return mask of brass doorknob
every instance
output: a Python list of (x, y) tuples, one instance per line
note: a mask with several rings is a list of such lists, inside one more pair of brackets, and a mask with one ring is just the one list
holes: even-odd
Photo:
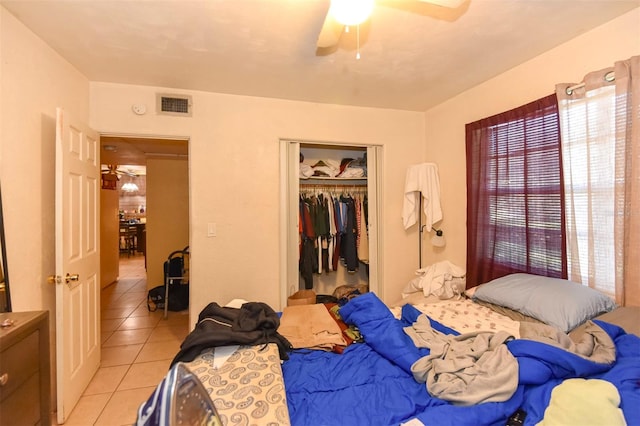
[[(51, 275), (47, 277), (47, 282), (51, 284), (58, 284), (62, 283), (62, 277), (58, 275)], [(68, 284), (73, 281), (77, 282), (78, 280), (79, 282), (79, 274), (71, 274), (67, 273), (64, 279), (64, 283)]]
[(65, 283), (67, 283), (67, 284), (72, 281), (79, 281), (79, 274), (71, 274), (67, 273), (65, 279)]

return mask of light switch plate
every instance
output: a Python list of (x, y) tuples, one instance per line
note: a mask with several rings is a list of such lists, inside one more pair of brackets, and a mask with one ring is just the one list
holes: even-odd
[(207, 232), (207, 236), (210, 237), (215, 237), (217, 232), (216, 227), (216, 223), (208, 223)]

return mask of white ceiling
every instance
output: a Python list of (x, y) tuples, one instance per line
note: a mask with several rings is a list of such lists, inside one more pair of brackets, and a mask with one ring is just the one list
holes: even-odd
[(355, 58), (355, 32), (343, 35), (339, 46), (331, 51), (316, 52), (316, 40), (329, 5), (329, 0), (140, 0), (136, 1), (60, 0), (0, 0), (1, 4), (91, 80), (156, 86), (327, 103), (423, 111), (640, 5), (640, 0), (469, 0), (454, 10), (412, 0), (378, 0), (371, 18), (360, 29), (360, 61)]

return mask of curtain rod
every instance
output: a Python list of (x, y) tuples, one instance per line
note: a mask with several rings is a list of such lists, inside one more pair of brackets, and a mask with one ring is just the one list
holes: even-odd
[[(585, 86), (584, 82), (577, 84), (566, 88), (566, 91), (567, 95), (572, 95), (573, 91), (577, 89), (581, 88)], [(604, 75), (604, 80), (607, 82), (611, 82), (615, 80), (615, 75), (614, 71), (610, 71)]]

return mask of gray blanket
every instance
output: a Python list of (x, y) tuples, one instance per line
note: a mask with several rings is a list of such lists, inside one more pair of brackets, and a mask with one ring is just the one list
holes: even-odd
[(558, 347), (576, 354), (593, 362), (609, 364), (615, 362), (616, 356), (615, 344), (609, 335), (600, 327), (592, 321), (588, 320), (584, 325), (584, 329), (583, 334), (577, 337), (577, 341), (572, 340), (567, 334), (551, 326), (539, 323), (523, 322), (520, 325), (520, 338), (538, 341)]
[(418, 347), (430, 348), (430, 355), (421, 358), (413, 364), (411, 370), (417, 382), (426, 382), (427, 391), (433, 396), (461, 405), (471, 405), (486, 402), (499, 402), (508, 400), (516, 390), (518, 383), (518, 363), (503, 343), (512, 338), (508, 333), (500, 331), (496, 333), (486, 332), (469, 333), (456, 336), (443, 334), (432, 328), (427, 315), (421, 315), (413, 325), (404, 329)]

